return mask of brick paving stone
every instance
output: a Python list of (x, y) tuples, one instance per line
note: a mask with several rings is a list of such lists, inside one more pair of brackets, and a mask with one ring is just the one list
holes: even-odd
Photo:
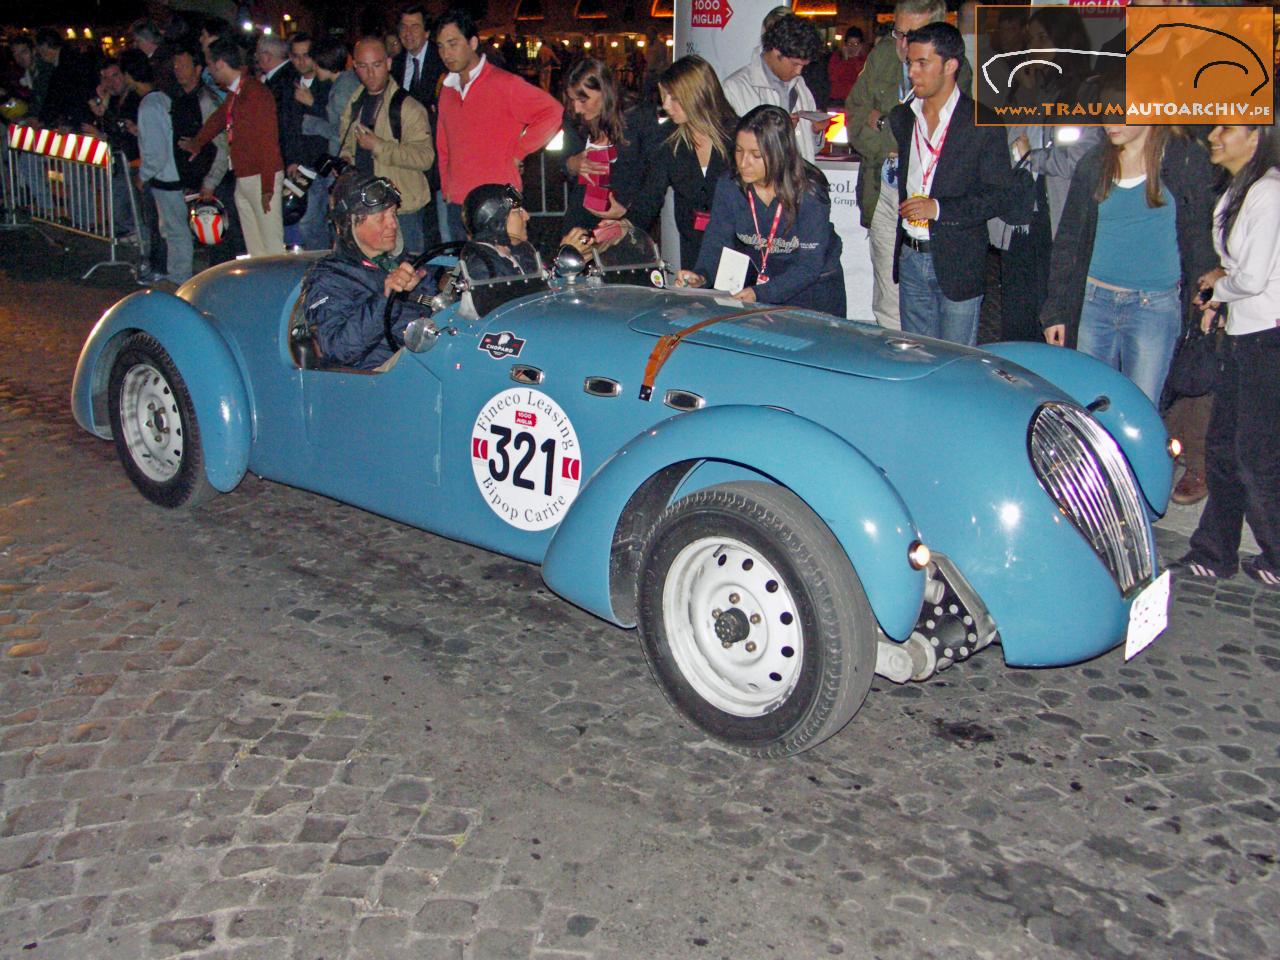
[(215, 942), (212, 919), (204, 917), (192, 917), (160, 922), (151, 928), (150, 941), (160, 955), (188, 952), (202, 948)]
[(512, 930), (497, 928), (480, 928), (470, 943), (469, 953), (471, 957), (493, 960), (525, 960), (530, 956), (533, 944), (533, 933), (528, 931)]
[(434, 936), (468, 936), (474, 931), (479, 908), (477, 903), (467, 900), (448, 898), (434, 898), (426, 901), (420, 910), (415, 914), (413, 922), (414, 928), (420, 932)]
[(225, 877), (233, 877), (268, 869), (276, 863), (281, 851), (273, 847), (255, 846), (239, 847), (228, 850), (219, 864), (219, 873)]
[(447, 867), (441, 875), (439, 889), (441, 894), (464, 894), (488, 896), (497, 884), (503, 866), (501, 862), (464, 859), (457, 859)]
[(182, 899), (182, 891), (164, 887), (146, 887), (133, 891), (128, 891), (117, 896), (109, 910), (109, 922), (111, 927), (123, 927), (152, 921), (162, 918), (171, 913)]
[(34, 865), (40, 852), (48, 842), (48, 838), (37, 835), (25, 835), (0, 839), (0, 874), (11, 874), (21, 869)]
[(387, 838), (362, 836), (346, 836), (340, 841), (336, 850), (331, 859), (333, 863), (356, 867), (381, 865), (387, 861), (395, 848), (395, 842)]
[(377, 956), (383, 955), (390, 950), (406, 945), (409, 939), (409, 926), (407, 918), (391, 915), (375, 915), (365, 917), (360, 920), (352, 935), (352, 950), (358, 954)]
[(33, 832), (53, 830), (62, 826), (67, 819), (70, 809), (70, 804), (64, 801), (40, 801), (22, 806), (9, 812), (0, 825), (0, 837), (8, 837)]
[(478, 922), (483, 926), (533, 927), (538, 925), (542, 914), (545, 900), (544, 895), (540, 891), (505, 887), (497, 890), (486, 899), (478, 917)]
[(456, 857), (457, 845), (450, 839), (423, 837), (411, 837), (396, 849), (391, 862), (395, 865), (439, 873), (446, 869)]
[(335, 764), (327, 762), (316, 762), (301, 760), (291, 764), (284, 778), (286, 784), (313, 787), (321, 787), (331, 782), (335, 773)]
[(375, 868), (352, 866), (337, 864), (330, 867), (319, 880), (319, 892), (322, 896), (355, 899), (365, 898), (368, 894), (376, 872)]
[(387, 868), (379, 873), (379, 890), (375, 903), (381, 909), (413, 914), (420, 910), (428, 898), (433, 894), (436, 880), (434, 875), (426, 871), (419, 871), (400, 868)]

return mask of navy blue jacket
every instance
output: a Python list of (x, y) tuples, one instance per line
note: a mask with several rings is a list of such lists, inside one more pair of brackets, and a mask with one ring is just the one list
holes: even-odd
[[(389, 270), (362, 255), (356, 248), (340, 240), (332, 254), (316, 262), (309, 269), (302, 284), (306, 321), (314, 332), (325, 361), (354, 368), (373, 369), (391, 357), (392, 351), (386, 341), (383, 320), (385, 306), (384, 283)], [(424, 307), (401, 299), (393, 308), (393, 336), (399, 346), (403, 344), (403, 331), (409, 320), (426, 312)], [(408, 257), (385, 258), (393, 266)]]
[[(790, 305), (823, 311), (841, 317), (846, 315), (844, 280), (840, 264), (842, 244), (830, 220), (830, 206), (828, 198), (811, 191), (802, 196), (794, 223), (783, 213), (766, 266), (768, 282), (755, 285), (757, 302)], [(753, 222), (748, 195), (727, 176), (717, 184), (708, 225), (695, 271), (706, 278), (708, 285), (714, 283), (723, 248), (728, 247), (747, 254), (758, 269), (778, 202), (777, 198), (766, 207), (754, 198), (756, 218)]]

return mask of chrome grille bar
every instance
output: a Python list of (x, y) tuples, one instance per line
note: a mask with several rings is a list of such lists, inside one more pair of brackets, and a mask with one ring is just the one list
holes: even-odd
[(1038, 410), (1031, 423), (1029, 448), (1033, 467), (1044, 489), (1088, 542), (1110, 572), (1123, 594), (1150, 579), (1153, 572), (1153, 555), (1149, 525), (1134, 476), (1116, 441), (1084, 411), (1063, 403), (1047, 403)]

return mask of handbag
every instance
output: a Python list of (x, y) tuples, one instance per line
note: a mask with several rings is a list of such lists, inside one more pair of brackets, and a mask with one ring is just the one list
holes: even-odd
[(1219, 350), (1223, 333), (1217, 324), (1222, 312), (1221, 306), (1211, 315), (1210, 332), (1205, 334), (1201, 328), (1198, 305), (1191, 308), (1194, 314), (1176, 346), (1165, 383), (1166, 396), (1171, 400), (1180, 397), (1193, 398), (1203, 396), (1212, 390), (1219, 371)]

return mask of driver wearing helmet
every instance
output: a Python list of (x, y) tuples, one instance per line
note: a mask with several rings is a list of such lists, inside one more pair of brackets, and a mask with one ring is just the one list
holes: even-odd
[[(384, 313), (388, 300), (394, 293), (415, 290), (427, 271), (414, 268), (405, 256), (396, 215), (402, 198), (388, 179), (362, 173), (353, 168), (338, 177), (331, 191), (331, 218), (338, 236), (333, 253), (310, 266), (302, 285), (306, 323), (312, 331), (324, 361), (358, 369), (376, 369), (394, 354), (385, 334)], [(403, 330), (412, 318), (430, 312), (428, 308), (403, 297), (392, 308), (392, 335), (398, 347), (403, 344)]]
[[(462, 215), (469, 239), (461, 254), (469, 279), (476, 280), (536, 275), (539, 271), (537, 253), (528, 238), (529, 213), (524, 209), (520, 193), (507, 184), (483, 184), (472, 189), (464, 199)], [(585, 255), (594, 241), (591, 232), (578, 226), (570, 230), (561, 241), (562, 245), (572, 245)]]

